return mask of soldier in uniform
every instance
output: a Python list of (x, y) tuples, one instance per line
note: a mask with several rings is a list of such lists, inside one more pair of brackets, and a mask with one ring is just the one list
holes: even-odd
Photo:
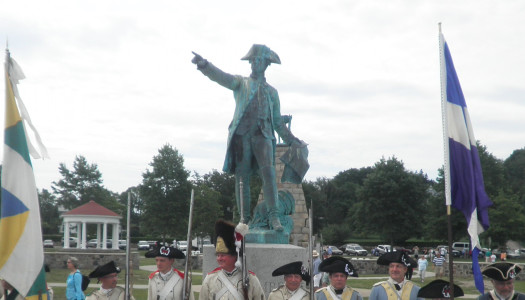
[[(185, 255), (179, 250), (173, 247), (159, 245), (145, 254), (146, 258), (155, 258), (157, 267), (158, 270), (150, 274), (148, 286), (148, 300), (177, 300), (182, 298), (184, 273), (173, 267), (174, 259), (184, 259)], [(193, 292), (190, 291), (190, 300), (194, 300)]]
[(325, 272), (329, 274), (330, 285), (319, 289), (315, 293), (315, 300), (361, 300), (363, 299), (359, 292), (355, 291), (351, 287), (346, 285), (348, 276), (359, 277), (353, 266), (347, 259), (337, 256), (333, 256), (322, 261), (319, 267), (320, 271)]
[(409, 267), (417, 268), (417, 263), (404, 252), (402, 251), (396, 251), (392, 252), (388, 252), (379, 257), (376, 264), (388, 266), (389, 275), (390, 277), (388, 280), (376, 283), (372, 288), (369, 300), (411, 300), (420, 299), (417, 295), (420, 288), (411, 281), (409, 280), (405, 280), (405, 275)]
[[(444, 280), (438, 279), (431, 282), (425, 286), (420, 289), (417, 296), (421, 298), (432, 299), (442, 299), (446, 300), (451, 298), (451, 294), (450, 283)], [(463, 290), (458, 286), (454, 284), (454, 290), (453, 297), (455, 298), (459, 297), (464, 296)]]
[(482, 274), (491, 279), (494, 289), (476, 298), (479, 300), (486, 300), (490, 299), (497, 300), (521, 300), (525, 299), (525, 294), (514, 291), (514, 282), (517, 275), (522, 269), (515, 264), (506, 262), (498, 262), (500, 263), (495, 263), (488, 266), (482, 271)]
[[(86, 297), (86, 300), (122, 300), (126, 299), (125, 290), (124, 288), (117, 286), (118, 274), (121, 270), (116, 266), (114, 261), (110, 261), (110, 262), (104, 265), (98, 267), (93, 271), (89, 274), (89, 278), (97, 278), (101, 285), (100, 289), (94, 291)], [(131, 299), (135, 299), (132, 296)]]
[(272, 272), (272, 276), (277, 276), (284, 275), (285, 284), (274, 290), (269, 294), (268, 300), (306, 300), (310, 298), (310, 293), (301, 287), (302, 279), (306, 282), (310, 282), (310, 276), (307, 270), (303, 265), (301, 261), (297, 261), (282, 266), (278, 268)]
[(252, 271), (248, 272), (249, 282), (249, 287), (247, 293), (247, 297), (244, 296), (242, 272), (239, 256), (243, 256), (239, 248), (238, 250), (235, 243), (236, 228), (235, 225), (225, 221), (220, 220), (215, 223), (216, 239), (216, 259), (219, 267), (207, 274), (203, 281), (200, 293), (199, 300), (233, 300), (237, 299), (254, 300), (265, 300), (264, 292), (258, 279)]

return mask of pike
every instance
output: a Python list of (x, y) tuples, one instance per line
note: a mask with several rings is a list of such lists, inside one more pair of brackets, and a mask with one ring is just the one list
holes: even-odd
[(131, 195), (131, 191), (128, 191), (127, 209), (126, 242), (126, 262), (125, 269), (126, 267), (125, 288), (125, 299), (130, 300), (132, 295), (133, 283), (131, 280), (132, 272), (132, 268), (130, 258), (130, 225)]
[[(249, 282), (249, 278), (248, 269), (246, 263), (247, 259), (246, 258), (245, 243), (244, 238), (241, 243), (242, 261), (242, 286), (244, 298), (246, 300), (248, 300)], [(239, 183), (240, 205), (240, 224), (244, 224), (245, 221), (244, 216), (243, 182), (241, 179)]]
[(191, 237), (192, 233), (192, 221), (193, 217), (194, 199), (194, 191), (192, 188), (191, 195), (188, 226), (187, 241), (186, 256), (186, 260), (185, 264), (183, 284), (182, 297), (183, 300), (189, 300), (191, 291), (191, 261), (192, 241)]
[(309, 233), (308, 252), (309, 250), (308, 256), (309, 260), (310, 278), (309, 286), (310, 294), (310, 300), (314, 300), (314, 290), (313, 257), (313, 246), (314, 248), (313, 241), (313, 200), (311, 200), (311, 203), (310, 208), (308, 211)]

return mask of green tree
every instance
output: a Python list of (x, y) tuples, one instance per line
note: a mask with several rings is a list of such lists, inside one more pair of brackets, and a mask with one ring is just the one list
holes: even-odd
[(139, 188), (140, 196), (144, 202), (144, 212), (141, 227), (141, 231), (160, 236), (164, 239), (168, 237), (179, 239), (185, 238), (187, 234), (188, 217), (189, 211), (190, 196), (192, 185), (188, 179), (190, 173), (184, 168), (184, 158), (175, 148), (167, 144), (158, 150), (158, 154), (153, 157), (153, 161), (149, 164), (151, 168), (144, 173), (142, 183)]
[(143, 209), (143, 200), (138, 192), (138, 187), (129, 187), (125, 192), (121, 193), (118, 197), (118, 201), (124, 208), (122, 216), (123, 218), (121, 222), (124, 229), (127, 223), (127, 214), (128, 196), (130, 200), (130, 236), (138, 236), (147, 235), (147, 232), (141, 233), (140, 230), (140, 225), (142, 217)]
[(329, 189), (330, 183), (330, 179), (324, 178), (317, 178), (316, 181), (305, 181), (302, 183), (306, 204), (309, 210), (313, 203), (313, 233), (317, 234), (321, 233), (321, 230), (326, 226), (326, 222), (329, 221), (328, 218), (329, 214), (327, 212), (328, 208), (327, 191), (325, 190)]
[[(206, 186), (220, 195), (217, 201), (220, 206), (222, 210), (221, 216), (227, 220), (234, 220), (234, 211), (236, 206), (235, 199), (235, 179), (234, 175), (223, 172), (221, 172), (214, 170), (211, 172), (203, 175), (201, 182), (198, 183)], [(259, 189), (255, 189), (258, 191), (260, 190), (260, 186)]]
[(89, 164), (84, 156), (76, 156), (73, 166), (73, 170), (69, 170), (64, 163), (60, 163), (59, 168), (59, 172), (62, 177), (59, 181), (53, 181), (52, 186), (53, 193), (57, 198), (57, 203), (65, 208), (69, 210), (93, 200), (99, 204), (117, 213), (122, 214), (124, 207), (117, 202), (116, 198), (116, 194), (106, 189), (103, 185), (102, 175), (98, 168), (97, 164)]
[(490, 226), (486, 233), (491, 237), (493, 243), (502, 246), (504, 246), (509, 239), (516, 240), (525, 240), (525, 235), (524, 231), (518, 228), (525, 228), (525, 210), (519, 203), (517, 195), (509, 195), (502, 191), (500, 194), (492, 199), (494, 204), (489, 211)]
[(52, 194), (46, 189), (44, 189), (38, 193), (39, 202), (41, 219), (42, 230), (44, 234), (58, 234), (61, 225), (61, 221), (56, 203), (56, 197)]
[(482, 168), (482, 172), (485, 186), (485, 190), (489, 198), (495, 197), (499, 192), (503, 188), (507, 186), (506, 179), (505, 181), (504, 165), (503, 161), (495, 157), (492, 153), (488, 152), (487, 148), (478, 141), (477, 142), (477, 147), (479, 155)]
[(523, 149), (514, 150), (512, 154), (504, 161), (504, 167), (505, 179), (511, 191), (518, 196), (518, 200), (525, 208), (525, 148), (521, 148)]
[(422, 220), (418, 217), (423, 214), (423, 203), (427, 201), (428, 195), (427, 191), (429, 186), (425, 175), (421, 173), (415, 173), (405, 170), (403, 162), (394, 157), (387, 160), (383, 158), (375, 164), (373, 169), (364, 181), (359, 197), (362, 204), (358, 213), (361, 217), (360, 227), (368, 232), (376, 232), (384, 239), (393, 244), (400, 243), (404, 243), (409, 237), (421, 235), (422, 230)]
[(194, 237), (199, 237), (203, 238), (208, 236), (213, 239), (215, 235), (215, 221), (222, 217), (222, 208), (219, 202), (221, 194), (204, 184), (196, 184), (194, 191), (194, 200), (193, 223), (192, 233)]

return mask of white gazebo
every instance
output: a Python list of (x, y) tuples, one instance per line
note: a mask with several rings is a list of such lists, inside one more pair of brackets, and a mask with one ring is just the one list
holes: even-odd
[(118, 249), (119, 231), (121, 216), (92, 200), (87, 203), (62, 214), (64, 229), (64, 248), (70, 248), (70, 232), (71, 228), (76, 228), (77, 243), (76, 248), (87, 249), (87, 224), (97, 224), (97, 243), (96, 248), (107, 249), (108, 229), (108, 225), (112, 225), (112, 235), (111, 233), (112, 243), (110, 249)]

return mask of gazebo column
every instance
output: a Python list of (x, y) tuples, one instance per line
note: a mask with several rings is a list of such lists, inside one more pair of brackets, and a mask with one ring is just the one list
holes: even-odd
[(97, 223), (97, 243), (96, 247), (97, 249), (100, 248), (101, 244), (101, 236), (100, 238), (101, 232), (101, 224), (99, 223)]
[(112, 233), (112, 249), (118, 249), (119, 234), (118, 233), (118, 223), (113, 223), (112, 228), (113, 232)]
[(103, 225), (103, 234), (102, 245), (102, 249), (107, 249), (107, 223), (104, 222)]
[(76, 225), (77, 230), (77, 234), (76, 239), (77, 237), (77, 243), (76, 248), (81, 248), (81, 225), (80, 227), (81, 223), (79, 222), (77, 222)]
[(64, 248), (69, 248), (70, 246), (69, 242), (70, 236), (69, 226), (69, 222), (64, 222)]
[(81, 249), (86, 249), (86, 245), (87, 231), (87, 224), (84, 220), (84, 222), (82, 222), (82, 232), (81, 236), (82, 238)]

